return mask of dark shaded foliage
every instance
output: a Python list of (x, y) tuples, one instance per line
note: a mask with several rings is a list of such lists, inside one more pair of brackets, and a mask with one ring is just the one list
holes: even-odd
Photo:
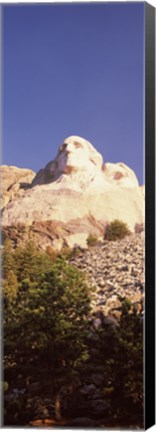
[(128, 235), (132, 234), (131, 233), (126, 223), (123, 222), (119, 220), (115, 219), (115, 220), (111, 222), (111, 223), (106, 226), (104, 237), (105, 240), (114, 241), (122, 239)]
[[(116, 328), (103, 320), (101, 326), (96, 330), (92, 325), (90, 310), (90, 294), (83, 274), (66, 262), (65, 258), (60, 256), (53, 259), (45, 253), (38, 252), (32, 244), (28, 244), (27, 248), (13, 250), (11, 245), (8, 241), (3, 252), (3, 256), (4, 342), (4, 424), (9, 426), (28, 425), (37, 415), (48, 416), (59, 419), (63, 416), (69, 417), (82, 411), (83, 399), (85, 404), (85, 416), (94, 416), (94, 409), (90, 413), (89, 403), (82, 396), (81, 389), (85, 383), (89, 382), (91, 376), (96, 372), (102, 377), (99, 387), (100, 396), (107, 404), (107, 417), (104, 427), (127, 427), (131, 425), (135, 427), (143, 427), (143, 331), (142, 304), (139, 310), (132, 306), (128, 299), (123, 300), (121, 315)], [(51, 410), (49, 415), (43, 401), (44, 397), (51, 400)]]

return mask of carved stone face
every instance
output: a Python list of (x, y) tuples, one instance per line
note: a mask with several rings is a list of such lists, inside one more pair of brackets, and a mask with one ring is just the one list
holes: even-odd
[(115, 181), (115, 183), (121, 186), (122, 185), (133, 187), (138, 186), (138, 181), (136, 176), (134, 172), (128, 166), (123, 163), (117, 163), (115, 164), (111, 163), (107, 163), (103, 166), (103, 170), (108, 178), (110, 178)]
[(82, 138), (75, 136), (67, 138), (64, 142), (60, 147), (57, 159), (59, 170), (65, 173), (72, 172), (91, 170), (95, 170), (96, 168), (101, 169), (102, 163), (102, 157), (94, 148), (90, 143)]

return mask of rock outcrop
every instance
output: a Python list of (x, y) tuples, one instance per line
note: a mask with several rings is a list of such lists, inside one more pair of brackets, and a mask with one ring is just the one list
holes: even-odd
[(73, 136), (66, 139), (59, 149), (55, 160), (48, 163), (45, 168), (41, 170), (32, 178), (31, 188), (22, 192), (21, 196), (16, 192), (12, 200), (4, 207), (2, 224), (5, 230), (14, 226), (15, 231), (18, 231), (18, 239), (20, 242), (20, 227), (26, 227), (26, 231), (25, 238), (29, 237), (29, 231), (32, 235), (32, 238), (36, 239), (44, 250), (49, 245), (58, 249), (64, 244), (73, 247), (77, 245), (86, 246), (86, 239), (90, 233), (95, 234), (98, 238), (102, 238), (105, 226), (109, 222), (115, 219), (119, 219), (127, 223), (131, 231), (135, 231), (135, 226), (144, 224), (144, 199), (142, 190), (134, 173), (131, 169), (124, 164), (120, 163), (114, 164), (108, 163), (104, 164), (101, 156), (92, 144), (82, 138)]
[(0, 167), (1, 189), (1, 208), (3, 208), (11, 201), (24, 193), (25, 190), (29, 188), (32, 181), (35, 176), (35, 172), (29, 169), (19, 168), (12, 166), (3, 165)]

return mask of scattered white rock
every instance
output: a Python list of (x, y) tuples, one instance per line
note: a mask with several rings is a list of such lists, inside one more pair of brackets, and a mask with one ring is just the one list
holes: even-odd
[[(133, 305), (139, 306), (144, 294), (144, 278), (145, 274), (144, 269), (144, 243), (143, 243), (141, 234), (134, 234), (119, 241), (110, 242), (106, 241), (101, 245), (92, 247), (87, 250), (84, 250), (83, 253), (77, 256), (70, 258), (69, 262), (78, 267), (81, 271), (87, 272), (88, 278), (88, 282), (90, 286), (92, 295), (92, 312), (97, 313), (102, 312), (106, 315), (110, 315), (115, 317), (120, 315), (121, 309), (121, 302), (126, 297), (131, 301)], [(98, 328), (101, 324), (101, 317), (96, 315), (93, 321), (93, 327)]]

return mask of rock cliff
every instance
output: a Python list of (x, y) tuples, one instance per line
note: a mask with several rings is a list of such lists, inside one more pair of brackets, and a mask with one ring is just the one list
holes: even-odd
[[(144, 197), (142, 188), (139, 185), (135, 174), (129, 167), (122, 163), (104, 163), (102, 157), (91, 143), (82, 138), (75, 136), (71, 136), (65, 140), (59, 148), (56, 158), (39, 171), (36, 176), (31, 171), (31, 184), (29, 188), (25, 187), (21, 194), (15, 193), (10, 201), (4, 206), (3, 211), (2, 225), (6, 233), (10, 235), (14, 232), (14, 237), (17, 242), (23, 241), (23, 236), (25, 242), (30, 238), (35, 241), (45, 250), (48, 245), (60, 249), (65, 243), (71, 247), (79, 245), (85, 247), (87, 238), (90, 233), (95, 234), (98, 238), (102, 238), (106, 224), (115, 219), (119, 219), (127, 223), (131, 231), (135, 232), (135, 227), (144, 223)], [(16, 185), (18, 181), (14, 180), (11, 184)], [(27, 178), (26, 182), (29, 183)]]

